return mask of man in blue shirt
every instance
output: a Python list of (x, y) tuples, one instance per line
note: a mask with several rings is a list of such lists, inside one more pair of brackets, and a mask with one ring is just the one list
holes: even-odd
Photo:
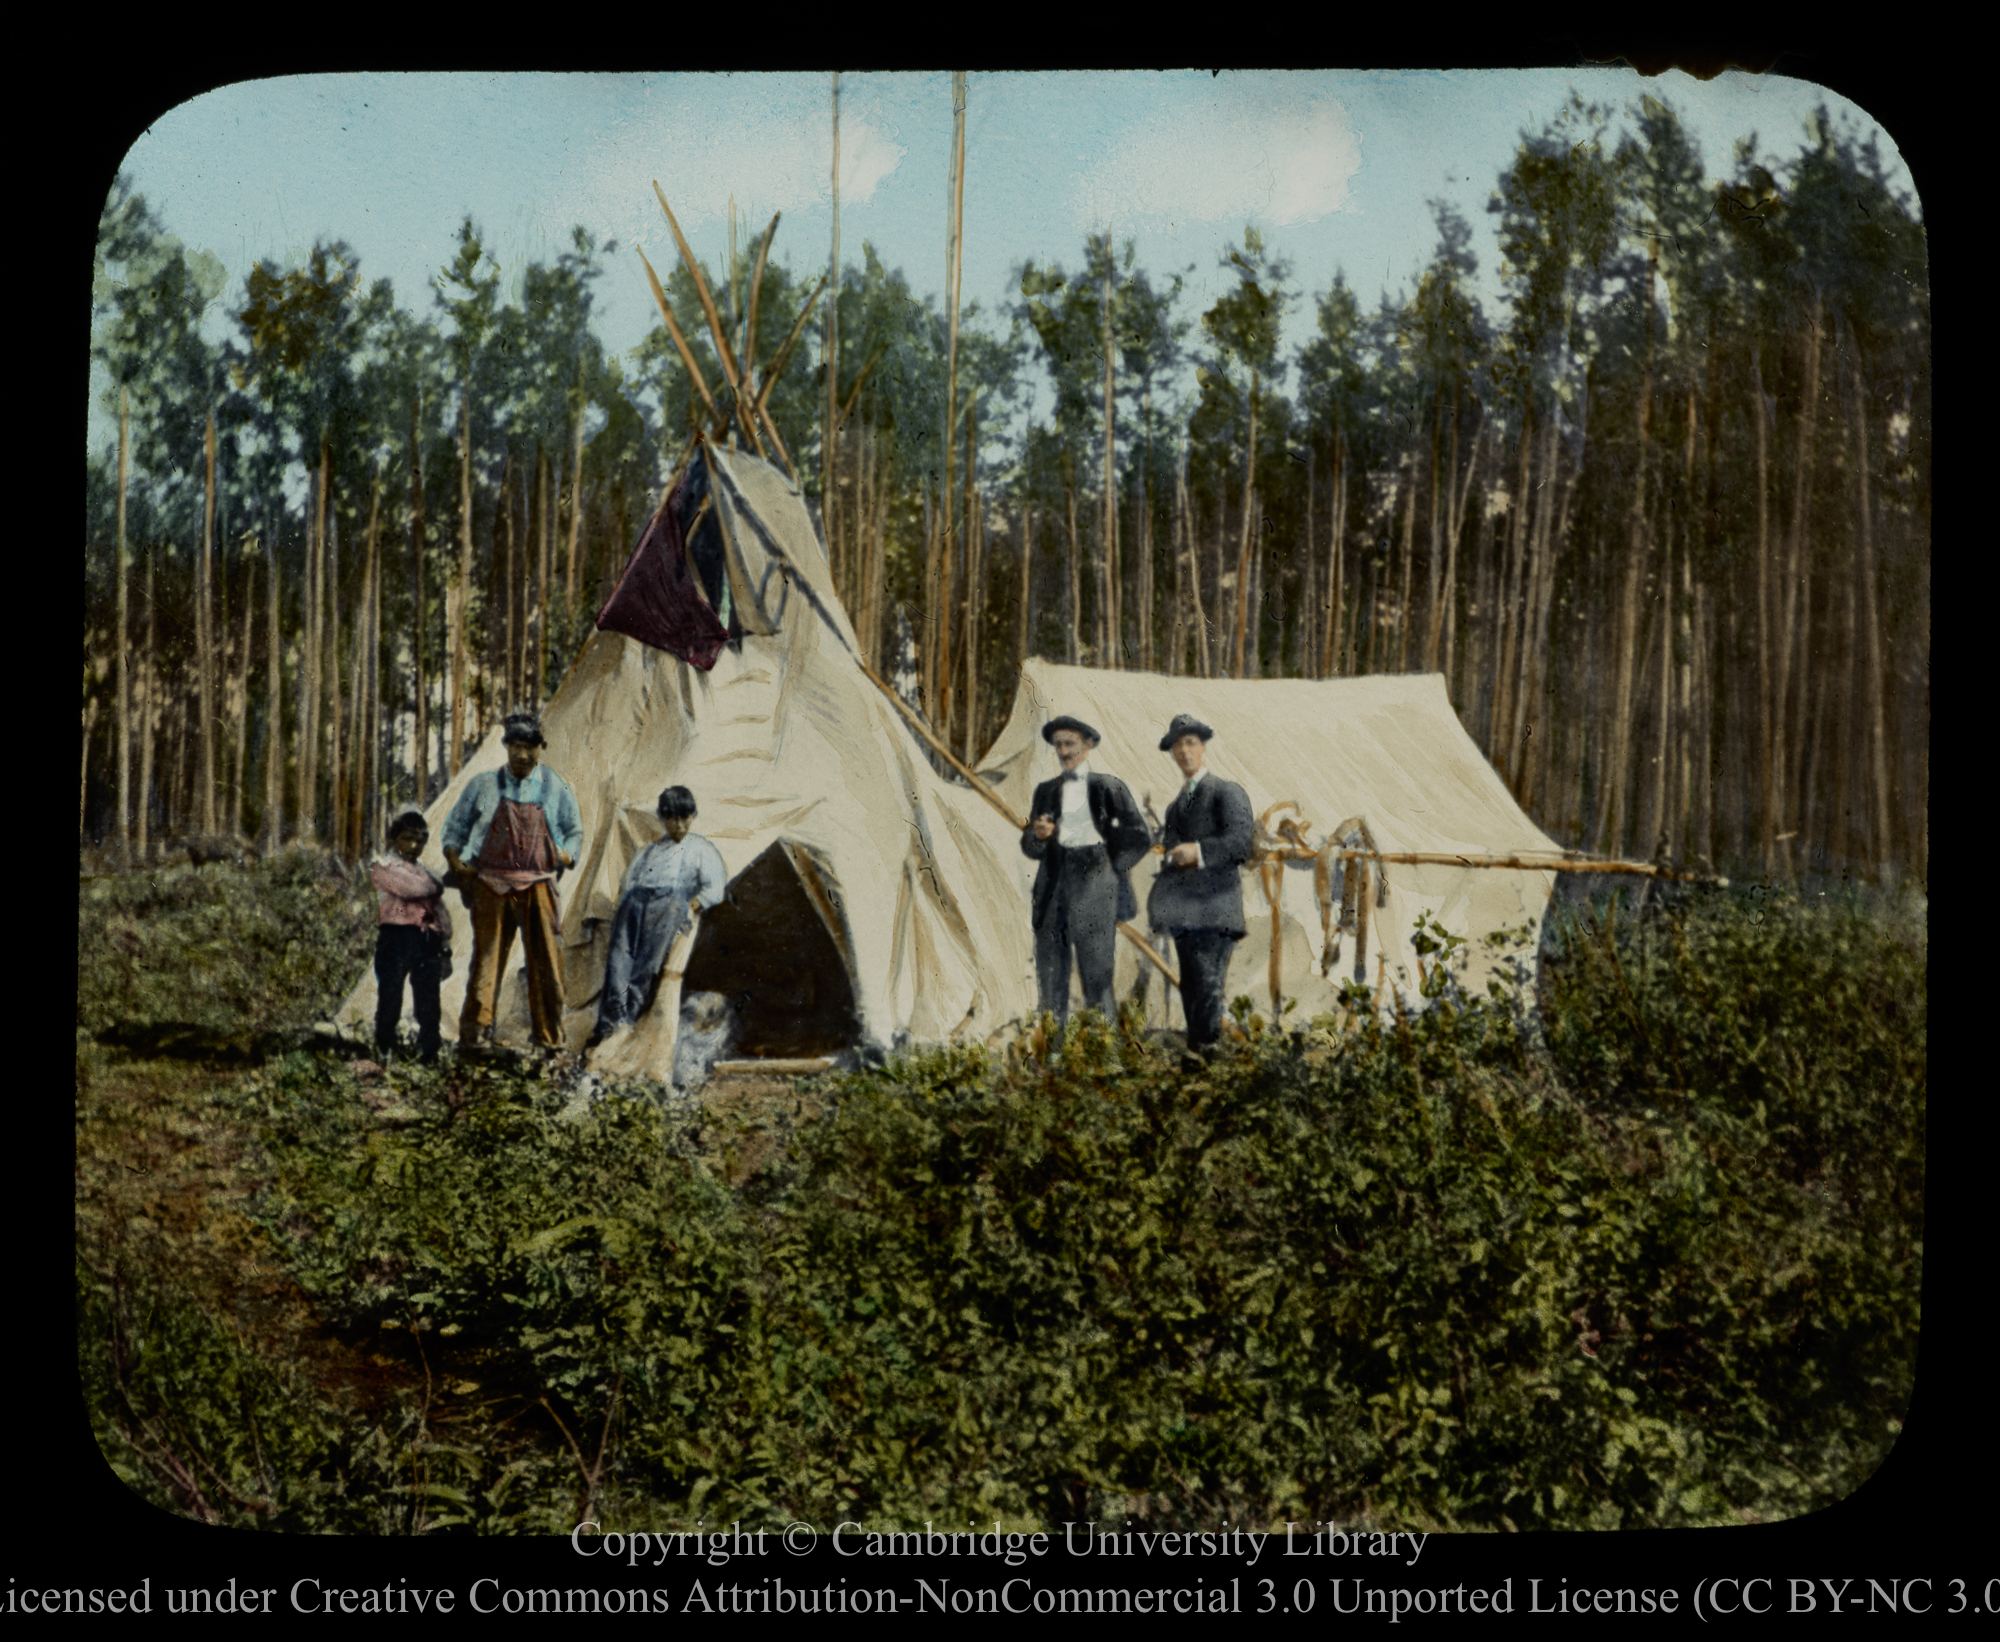
[(563, 999), (559, 907), (554, 888), (557, 874), (573, 865), (584, 841), (575, 793), (558, 773), (538, 763), (545, 743), (537, 718), (516, 713), (505, 720), (506, 767), (474, 777), (465, 788), (442, 829), (442, 850), (471, 911), (475, 945), (460, 1024), (460, 1046), (473, 1046), (493, 1022), (499, 983), (517, 929), (522, 936), (535, 1043), (549, 1049), (562, 1047)]
[(650, 1005), (672, 942), (690, 925), (690, 911), (712, 908), (726, 896), (727, 872), (720, 855), (709, 840), (690, 831), (697, 811), (694, 795), (684, 786), (671, 786), (659, 795), (657, 810), (667, 835), (640, 852), (626, 873), (612, 926), (605, 978), (592, 1044), (634, 1023)]

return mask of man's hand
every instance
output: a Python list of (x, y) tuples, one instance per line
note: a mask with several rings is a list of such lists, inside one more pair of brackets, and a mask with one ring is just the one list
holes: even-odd
[(1052, 817), (1044, 815), (1034, 818), (1033, 825), (1034, 836), (1041, 841), (1046, 841), (1055, 835), (1056, 829), (1056, 823)]
[(468, 869), (459, 852), (454, 849), (448, 848), (443, 851), (446, 860), (454, 875), (462, 877), (468, 874)]
[(1184, 842), (1173, 847), (1167, 854), (1168, 861), (1174, 866), (1184, 868), (1198, 867), (1200, 863), (1200, 851), (1198, 843)]
[(555, 854), (560, 866), (566, 870), (574, 864), (573, 858), (566, 852), (557, 847)]

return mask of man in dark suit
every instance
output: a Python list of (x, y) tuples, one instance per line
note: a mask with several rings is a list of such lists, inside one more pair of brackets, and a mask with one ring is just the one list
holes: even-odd
[(1255, 826), (1248, 794), (1241, 786), (1204, 771), (1205, 751), (1213, 729), (1185, 713), (1175, 717), (1158, 745), (1172, 756), (1184, 779), (1183, 789), (1168, 808), (1163, 825), (1164, 864), (1149, 896), (1148, 915), (1153, 930), (1174, 936), (1190, 1049), (1213, 1045), (1220, 1035), (1227, 970), (1234, 945), (1246, 932), (1239, 869), (1251, 859)]
[(1040, 1007), (1067, 1022), (1071, 950), (1088, 1006), (1115, 1020), (1113, 985), (1116, 922), (1137, 916), (1128, 872), (1150, 850), (1151, 833), (1123, 781), (1090, 769), (1089, 758), (1100, 738), (1094, 729), (1069, 715), (1051, 720), (1041, 731), (1063, 762), (1063, 775), (1037, 785), (1021, 843), (1024, 854), (1040, 863), (1033, 888), (1032, 915)]

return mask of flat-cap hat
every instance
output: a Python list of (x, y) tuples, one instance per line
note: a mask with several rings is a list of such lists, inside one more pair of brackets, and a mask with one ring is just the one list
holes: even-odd
[(504, 722), (503, 743), (523, 742), (537, 746), (547, 746), (537, 717), (527, 713), (515, 713), (507, 716)]
[(1056, 733), (1065, 730), (1072, 731), (1095, 743), (1102, 739), (1095, 728), (1069, 715), (1063, 715), (1051, 720), (1040, 731), (1045, 741), (1053, 744)]
[(1212, 739), (1214, 732), (1210, 726), (1185, 713), (1181, 713), (1174, 717), (1159, 744), (1159, 749), (1163, 752), (1170, 751), (1175, 743), (1185, 735), (1193, 734), (1205, 742)]

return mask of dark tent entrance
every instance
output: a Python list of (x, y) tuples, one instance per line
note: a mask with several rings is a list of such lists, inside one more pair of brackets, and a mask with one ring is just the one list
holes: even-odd
[(833, 1055), (853, 1044), (858, 1034), (846, 923), (831, 874), (811, 850), (782, 839), (765, 850), (731, 882), (727, 901), (704, 913), (685, 974), (683, 996), (702, 991), (721, 993), (735, 1006), (740, 1024), (739, 1052), (748, 1058), (767, 1059)]

